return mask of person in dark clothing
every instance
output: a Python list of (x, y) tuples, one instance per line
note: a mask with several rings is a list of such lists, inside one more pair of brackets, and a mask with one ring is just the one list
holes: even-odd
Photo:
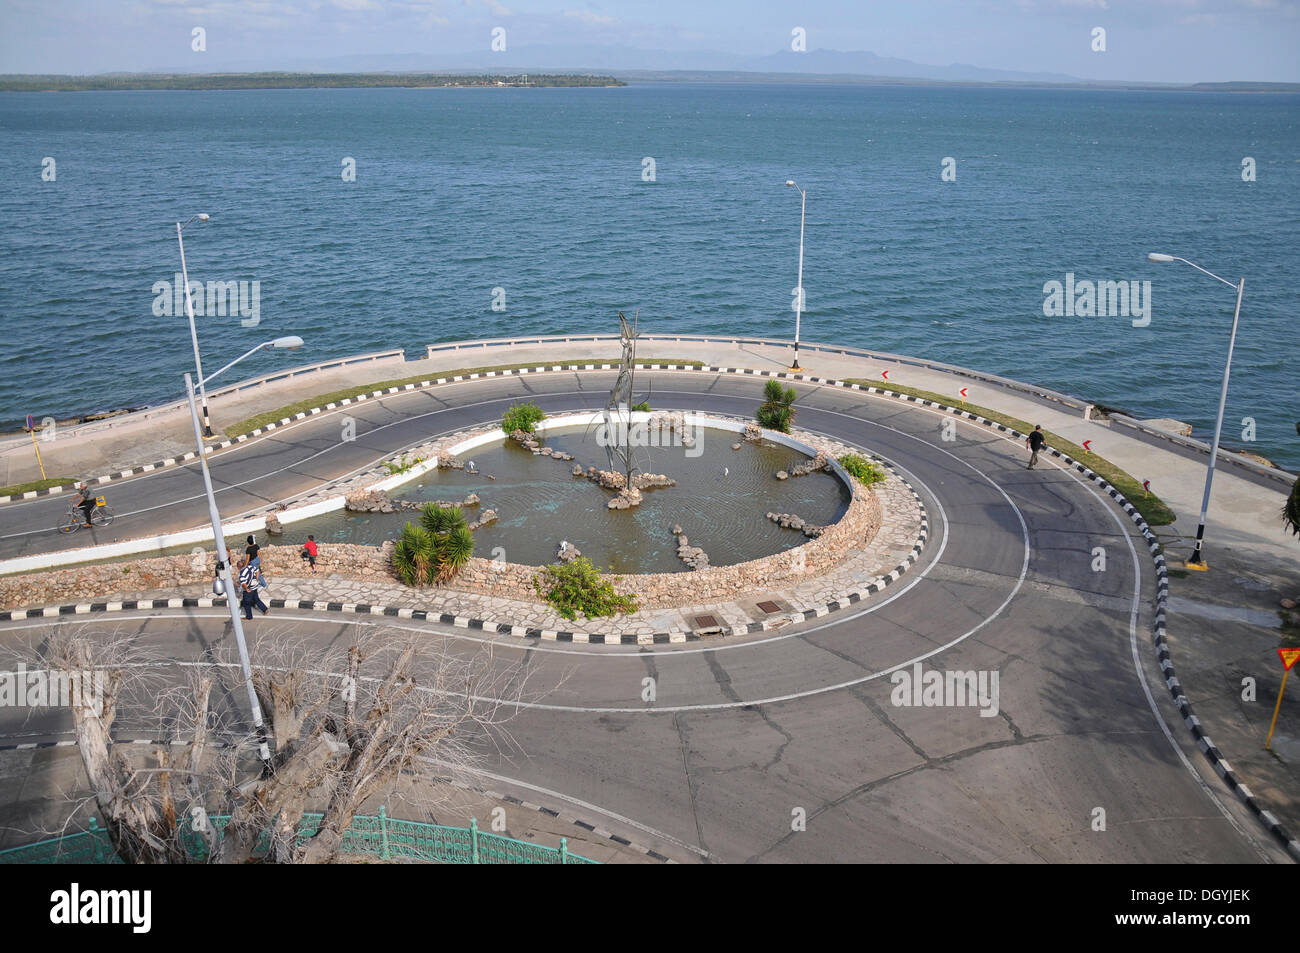
[(241, 569), (238, 582), (241, 595), (241, 605), (245, 613), (246, 620), (252, 620), (252, 610), (255, 605), (264, 615), (268, 613), (268, 607), (262, 602), (259, 591), (257, 570), (250, 564)]
[(1030, 460), (1026, 469), (1033, 469), (1038, 460), (1038, 456), (1040, 451), (1045, 444), (1045, 438), (1041, 429), (1041, 425), (1036, 425), (1034, 430), (1028, 437), (1026, 441), (1026, 446), (1031, 452)]
[(74, 503), (74, 507), (81, 509), (84, 521), (86, 526), (92, 526), (92, 515), (97, 505), (96, 497), (90, 494), (86, 484), (83, 482), (78, 485), (78, 495)]

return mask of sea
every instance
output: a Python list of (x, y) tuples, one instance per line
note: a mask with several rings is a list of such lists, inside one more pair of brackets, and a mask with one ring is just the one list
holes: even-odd
[[(1028, 381), (1143, 417), (1176, 417), (1206, 438), (1215, 420), (1236, 291), (1181, 263), (1150, 264), (1148, 251), (1180, 256), (1245, 287), (1223, 441), (1300, 469), (1300, 253), (1300, 94), (821, 84), (636, 83), (619, 88), (377, 89), (0, 93), (0, 431), (36, 420), (147, 405), (179, 396), (192, 358), (186, 321), (176, 307), (177, 222), (207, 212), (184, 230), (190, 281), (221, 282), (244, 307), (208, 307), (198, 321), (206, 371), (277, 335), (301, 335), (301, 352), (258, 352), (227, 377), (252, 377), (295, 364), (398, 346), (417, 358), (426, 344), (471, 338), (617, 331), (617, 311), (638, 315), (642, 331), (794, 337), (801, 189), (806, 191), (803, 339), (920, 356)], [(1096, 306), (1050, 301), (1054, 281), (1075, 291), (1112, 281)], [(654, 356), (689, 359), (683, 347)]]

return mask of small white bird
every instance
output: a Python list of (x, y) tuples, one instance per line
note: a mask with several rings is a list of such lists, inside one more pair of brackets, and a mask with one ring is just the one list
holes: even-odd
[(725, 477), (729, 475), (729, 468), (724, 466), (723, 471), (723, 476)]

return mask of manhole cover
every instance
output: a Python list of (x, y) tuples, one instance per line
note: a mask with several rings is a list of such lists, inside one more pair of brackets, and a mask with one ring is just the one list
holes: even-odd
[(757, 603), (757, 608), (768, 614), (774, 613), (780, 611), (780, 607), (775, 601), (764, 601)]
[(695, 626), (700, 629), (713, 628), (719, 626), (718, 620), (712, 615), (701, 615), (694, 617)]

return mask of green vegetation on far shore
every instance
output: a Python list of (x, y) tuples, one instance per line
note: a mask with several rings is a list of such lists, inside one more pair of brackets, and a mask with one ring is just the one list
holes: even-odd
[(626, 86), (624, 82), (610, 76), (571, 74), (509, 74), (399, 73), (331, 73), (255, 72), (192, 74), (160, 73), (121, 73), (84, 76), (15, 74), (0, 75), (0, 91), (40, 92), (61, 91), (288, 89), (312, 88), (402, 88), (595, 87)]
[[(584, 360), (580, 361), (558, 360), (524, 363), (517, 363), (429, 372), (422, 375), (355, 386), (307, 398), (243, 420), (224, 428), (225, 434), (232, 439), (299, 413), (363, 395), (425, 381), (520, 368), (567, 366), (576, 363), (584, 364), (614, 363), (610, 361)], [(704, 362), (675, 359), (647, 358), (637, 360), (637, 365), (652, 364), (702, 367)]]
[[(1068, 455), (1089, 468), (1119, 490), (1152, 527), (1171, 524), (1175, 519), (1175, 513), (1154, 494), (1146, 494), (1140, 481), (1104, 458), (1045, 429), (1043, 433), (1050, 447)], [(972, 404), (962, 402), (956, 398), (889, 382), (884, 384), (866, 379), (845, 378), (845, 382), (904, 394), (962, 409), (1016, 430), (1026, 435), (1033, 430), (1034, 425), (1006, 414)]]

